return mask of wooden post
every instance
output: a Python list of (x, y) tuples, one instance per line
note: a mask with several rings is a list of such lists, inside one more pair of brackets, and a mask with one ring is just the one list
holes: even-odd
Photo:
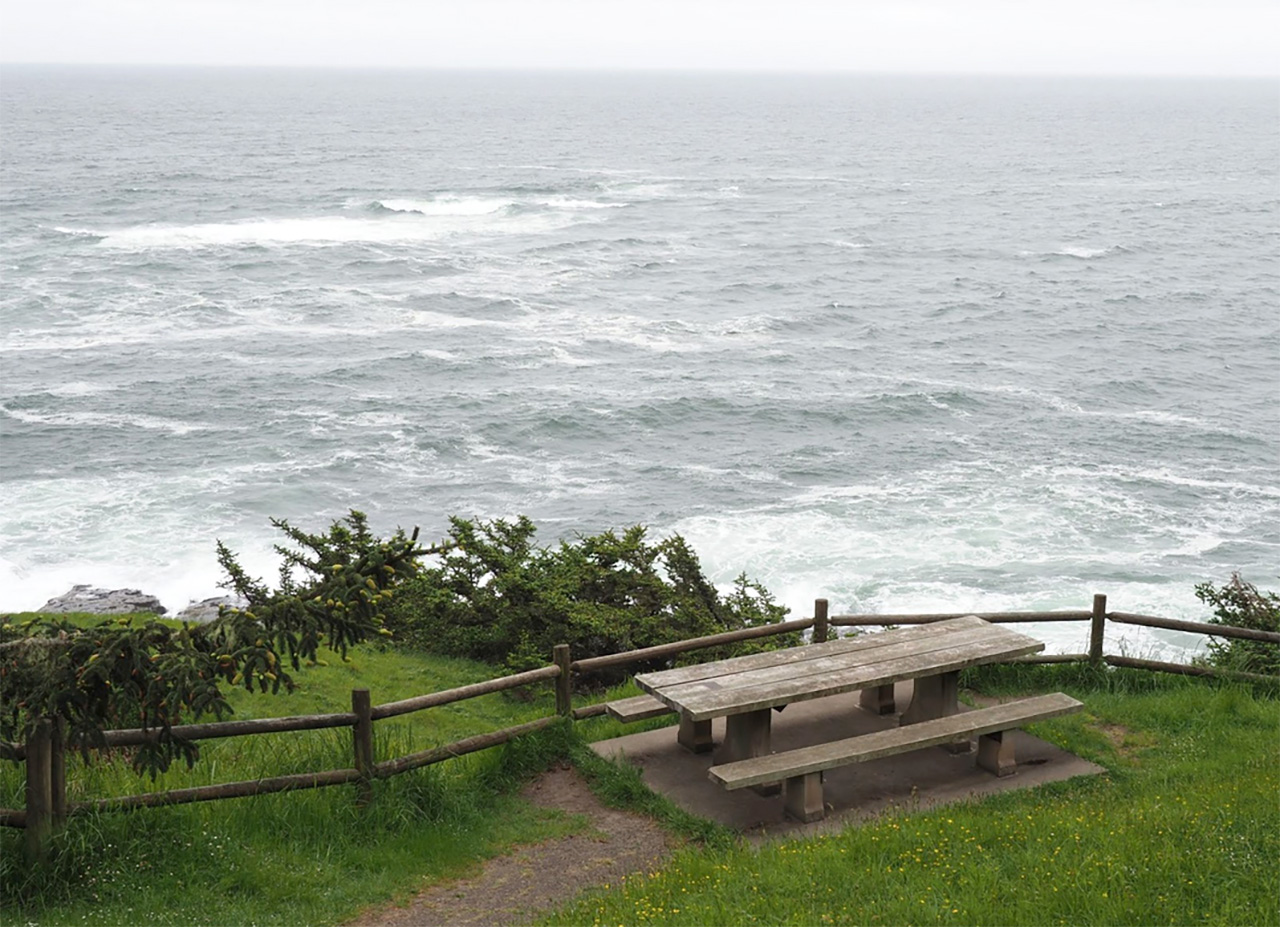
[(814, 622), (812, 638), (812, 643), (822, 643), (827, 641), (828, 633), (828, 616), (829, 604), (827, 599), (820, 598), (815, 600), (814, 613)]
[(42, 863), (47, 857), (48, 843), (52, 825), (52, 759), (51, 755), (52, 725), (48, 719), (43, 718), (35, 722), (26, 744), (26, 794), (25, 845), (27, 860), (30, 864)]
[(572, 689), (571, 682), (571, 661), (570, 646), (566, 644), (558, 644), (553, 646), (553, 662), (560, 668), (560, 673), (556, 680), (556, 713), (565, 716), (571, 716), (572, 711), (571, 696)]
[(65, 726), (62, 717), (55, 717), (52, 723), (50, 765), (51, 800), (50, 807), (53, 827), (56, 831), (65, 825), (67, 817), (65, 747)]
[(1089, 657), (1092, 664), (1096, 666), (1101, 666), (1103, 659), (1103, 652), (1107, 597), (1101, 594), (1095, 594), (1093, 600)]
[(357, 716), (353, 728), (353, 740), (355, 767), (360, 776), (358, 783), (358, 805), (363, 806), (372, 801), (373, 745), (370, 689), (352, 689), (352, 712)]

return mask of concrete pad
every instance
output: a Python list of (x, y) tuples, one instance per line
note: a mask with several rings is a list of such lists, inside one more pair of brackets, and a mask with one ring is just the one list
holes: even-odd
[[(976, 766), (976, 749), (966, 754), (953, 754), (944, 747), (934, 747), (828, 770), (824, 775), (825, 820), (806, 825), (784, 815), (782, 795), (761, 796), (751, 789), (727, 791), (708, 778), (711, 753), (694, 754), (677, 744), (675, 726), (597, 742), (592, 749), (605, 758), (622, 758), (641, 769), (646, 784), (692, 814), (712, 819), (756, 839), (784, 835), (806, 835), (840, 828), (895, 807), (924, 808), (1106, 771), (1102, 768), (1021, 731), (1013, 732), (1017, 773), (1002, 779)], [(772, 747), (776, 752), (896, 727), (899, 714), (877, 716), (859, 707), (859, 693), (851, 693), (792, 704), (772, 714)], [(894, 691), (898, 711), (910, 704), (912, 682), (899, 683)], [(713, 721), (712, 736), (717, 745), (724, 739), (724, 720)]]

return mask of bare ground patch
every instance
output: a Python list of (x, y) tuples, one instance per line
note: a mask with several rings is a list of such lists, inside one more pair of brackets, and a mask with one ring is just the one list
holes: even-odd
[(403, 906), (390, 905), (367, 911), (349, 927), (505, 927), (529, 923), (540, 915), (563, 905), (584, 889), (617, 882), (622, 876), (652, 868), (670, 853), (667, 833), (650, 818), (606, 807), (591, 792), (579, 773), (571, 768), (560, 768), (547, 773), (523, 790), (522, 795), (538, 806), (590, 817), (593, 827), (587, 832), (524, 847), (486, 862), (477, 876), (434, 884)]

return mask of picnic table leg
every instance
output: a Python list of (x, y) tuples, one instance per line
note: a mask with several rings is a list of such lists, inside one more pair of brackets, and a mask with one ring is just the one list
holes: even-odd
[(821, 771), (788, 778), (785, 782), (784, 793), (784, 809), (787, 815), (805, 823), (821, 820), (825, 814)]
[(860, 704), (863, 709), (878, 715), (893, 714), (895, 707), (894, 684), (889, 684), (862, 690), (860, 694)]
[(999, 777), (1005, 777), (1016, 773), (1016, 762), (1013, 745), (1012, 731), (986, 733), (979, 737), (977, 762), (979, 766), (993, 773)]
[[(912, 701), (901, 717), (900, 724), (905, 725), (952, 716), (959, 712), (958, 695), (958, 670), (931, 676), (918, 678), (914, 682)], [(965, 753), (971, 750), (970, 741), (966, 738), (946, 745), (952, 753)]]
[[(724, 740), (715, 755), (714, 762), (718, 765), (771, 754), (771, 709), (765, 709), (739, 714), (726, 716), (725, 735)], [(762, 795), (777, 795), (781, 789), (781, 782), (753, 786), (753, 790)]]
[(678, 743), (694, 753), (704, 753), (710, 751), (713, 747), (711, 727), (711, 720), (695, 721), (682, 711), (680, 717), (678, 735)]

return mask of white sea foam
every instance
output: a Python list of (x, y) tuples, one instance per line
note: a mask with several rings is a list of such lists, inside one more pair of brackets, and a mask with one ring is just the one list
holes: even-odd
[(1045, 251), (1039, 251), (1025, 250), (1018, 252), (1020, 257), (1039, 257), (1043, 258), (1064, 257), (1087, 260), (1123, 252), (1127, 249), (1117, 245), (1102, 247), (1090, 247), (1071, 245)]
[[(550, 535), (647, 521), (684, 529), (719, 583), (746, 569), (800, 612), (823, 594), (841, 611), (1083, 607), (1100, 591), (1119, 609), (1195, 618), (1194, 582), (1225, 579), (1236, 567), (1263, 584), (1280, 548), (1280, 478), (1274, 417), (1274, 206), (1253, 196), (1270, 162), (1274, 101), (1236, 99), (1239, 87), (1115, 95), (1070, 149), (1041, 145), (1076, 90), (1033, 88), (1039, 103), (1011, 118), (999, 92), (925, 110), (886, 84), (862, 88), (885, 132), (826, 117), (849, 86), (812, 81), (812, 98), (750, 80), (671, 102), (646, 90), (610, 109), (594, 91), (551, 96), (566, 115), (553, 132), (511, 133), (508, 107), (459, 84), (431, 98), (457, 130), (424, 155), (419, 121), (402, 119), (403, 97), (334, 77), (303, 107), (265, 87), (259, 106), (233, 114), (245, 131), (189, 116), (191, 99), (226, 100), (213, 73), (206, 92), (142, 112), (113, 87), (62, 82), (29, 99), (62, 93), (67, 104), (28, 114), (42, 142), (11, 153), (31, 189), (12, 203), (15, 234), (0, 241), (7, 287), (0, 296), (1, 405), (44, 420), (10, 425), (0, 443), (0, 578), (7, 596), (44, 599), (78, 582), (172, 588), (175, 605), (214, 591), (213, 538), (248, 552), (252, 573), (273, 576), (271, 515), (317, 530), (354, 505), (380, 525), (424, 521), (434, 535), (450, 515), (530, 515)], [(1229, 112), (1234, 171), (1186, 175), (1185, 126), (1219, 127)], [(164, 126), (208, 163), (247, 165), (217, 179), (134, 156)], [(86, 172), (68, 145), (91, 89), (95, 112), (118, 123)], [(307, 138), (306, 169), (259, 173), (261, 138)], [(786, 113), (796, 131), (739, 157), (762, 103)], [(380, 126), (377, 147), (359, 133), (309, 132), (311, 115), (333, 109)], [(1107, 146), (1118, 198), (1064, 186), (1098, 180), (1098, 146)], [(1080, 650), (1079, 628), (1046, 630), (1054, 649)], [(1159, 633), (1137, 629), (1125, 647), (1166, 646)], [(539, 88), (526, 74), (506, 85), (513, 97)], [(182, 431), (205, 422), (233, 422), (235, 430)], [(1170, 210), (1148, 207), (1193, 183)], [(1158, 176), (1169, 190), (1129, 190)]]
[(100, 231), (99, 247), (124, 250), (187, 249), (227, 246), (362, 243), (432, 242), (463, 234), (480, 235), (533, 234), (558, 229), (582, 220), (574, 217), (586, 207), (566, 206), (562, 211), (511, 213), (503, 203), (483, 200), (438, 203), (393, 200), (406, 208), (386, 217), (358, 217), (339, 215), (300, 217), (267, 217), (243, 221), (186, 225), (150, 225)]
[(82, 381), (74, 381), (54, 385), (47, 388), (47, 392), (52, 395), (66, 397), (80, 397), (99, 394), (111, 391), (117, 387), (109, 384), (93, 383)]
[(14, 419), (29, 424), (53, 425), (66, 427), (123, 429), (132, 428), (167, 432), (176, 435), (183, 435), (195, 432), (214, 430), (225, 430), (224, 426), (218, 426), (202, 423), (178, 421), (137, 413), (66, 412), (42, 413), (0, 405), (0, 411)]

